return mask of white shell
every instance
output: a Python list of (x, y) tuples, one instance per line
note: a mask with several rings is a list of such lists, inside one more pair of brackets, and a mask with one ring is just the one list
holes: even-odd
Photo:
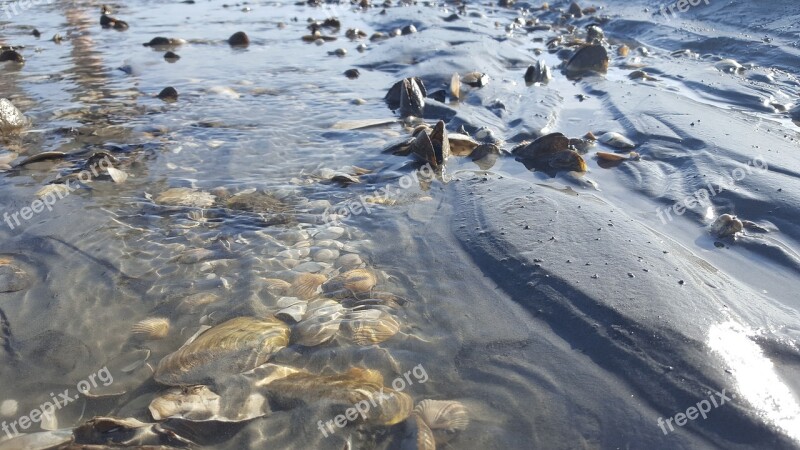
[(607, 145), (612, 147), (625, 149), (629, 148), (633, 148), (637, 145), (635, 143), (626, 137), (619, 133), (615, 132), (607, 132), (598, 138), (599, 141)]
[(1, 402), (0, 405), (0, 414), (4, 417), (12, 417), (16, 415), (19, 408), (19, 405), (17, 401), (13, 399), (8, 399)]
[(323, 299), (310, 302), (305, 317), (293, 328), (292, 337), (295, 343), (305, 346), (314, 346), (319, 345), (333, 338), (339, 330), (344, 313), (344, 309), (342, 305), (332, 300)]
[(118, 183), (122, 183), (127, 180), (128, 174), (121, 170), (112, 167), (108, 167), (107, 171), (110, 176), (114, 182)]
[(135, 338), (143, 340), (157, 340), (165, 338), (168, 335), (170, 327), (170, 323), (168, 319), (164, 318), (148, 318), (133, 325), (131, 329), (131, 333)]

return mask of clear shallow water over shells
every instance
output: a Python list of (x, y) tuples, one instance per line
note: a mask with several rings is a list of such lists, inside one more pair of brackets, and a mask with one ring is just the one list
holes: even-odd
[[(41, 447), (75, 433), (86, 443), (199, 445), (224, 448), (398, 448), (402, 443), (420, 448), (727, 448), (745, 442), (789, 447), (798, 434), (796, 370), (798, 329), (797, 129), (785, 112), (798, 99), (797, 55), (788, 21), (770, 29), (771, 59), (750, 50), (752, 36), (729, 29), (731, 17), (753, 17), (746, 6), (696, 11), (694, 18), (712, 17), (725, 32), (655, 19), (639, 5), (608, 5), (597, 15), (614, 50), (625, 42), (632, 55), (612, 58), (605, 78), (568, 80), (545, 44), (568, 27), (557, 12), (533, 12), (476, 4), (451, 22), (456, 6), (401, 6), (357, 12), (347, 4), (312, 7), (267, 2), (225, 7), (220, 1), (191, 4), (136, 1), (112, 6), (113, 14), (131, 25), (126, 31), (100, 28), (100, 4), (66, 1), (22, 11), (5, 25), (2, 45), (23, 45), (24, 67), (3, 62), (0, 97), (10, 98), (29, 120), (27, 131), (3, 137), (0, 180), (4, 210), (12, 214), (53, 190), (51, 181), (75, 178), (94, 151), (113, 153), (117, 166), (12, 229), (3, 224), (0, 263), (0, 415), (11, 422), (106, 366), (115, 382), (97, 387), (26, 431), (59, 430), (29, 437)], [(601, 139), (579, 150), (588, 174), (533, 172), (510, 156), (479, 160), (452, 155), (441, 178), (423, 176), (411, 158), (382, 154), (380, 150), (411, 136), (382, 101), (389, 87), (403, 78), (422, 76), (429, 92), (452, 89), (455, 71), (460, 102), (447, 104), (448, 128), (506, 148), (557, 131), (572, 141), (592, 131)], [(694, 192), (705, 174), (727, 173), (762, 153), (775, 172), (746, 178), (741, 189), (719, 195), (713, 207), (663, 225), (654, 211)], [(666, 438), (655, 423), (696, 403), (707, 389), (727, 387), (749, 393), (738, 405)], [(316, 426), (384, 387), (398, 394), (374, 416), (325, 437)], [(343, 22), (336, 43), (304, 43), (309, 17), (320, 20), (335, 16)], [(705, 228), (726, 212), (760, 226), (720, 241)], [(417, 32), (385, 40), (350, 41), (344, 34), (349, 27), (388, 34), (413, 22)], [(695, 295), (693, 304), (666, 289), (693, 283), (732, 293)], [(169, 48), (182, 57), (173, 64), (164, 60), (165, 49), (141, 46), (157, 35), (187, 40)], [(539, 59), (553, 70), (547, 84), (525, 85), (525, 71)], [(540, 246), (502, 254), (511, 227), (537, 230), (517, 241)], [(635, 238), (646, 236), (680, 258), (659, 264)], [(592, 280), (613, 280), (607, 265), (640, 288), (588, 288)], [(564, 284), (551, 290), (526, 277), (541, 267)], [(465, 182), (494, 183), (496, 176), (529, 182), (483, 191)], [(744, 357), (727, 347), (720, 335), (757, 346)], [(226, 39), (240, 29), (250, 36), (249, 47), (231, 48)], [(744, 319), (745, 329), (713, 325), (732, 314)], [(698, 261), (693, 275), (675, 275), (679, 261)], [(171, 104), (155, 97), (168, 85), (180, 94)], [(767, 375), (780, 390), (748, 390)], [(704, 280), (698, 275), (718, 270), (737, 279)], [(514, 20), (538, 16), (552, 31)], [(283, 322), (275, 331), (258, 322), (274, 315)], [(575, 302), (574, 310), (554, 300), (553, 290)], [(722, 362), (697, 356), (711, 349), (723, 355)], [(646, 265), (632, 273), (631, 251)], [(628, 76), (643, 66), (655, 79)], [(611, 210), (629, 214), (614, 228)], [(373, 121), (365, 128), (341, 125), (346, 121)], [(357, 66), (360, 76), (352, 81), (342, 73)], [(591, 199), (577, 206), (557, 196)], [(580, 29), (596, 20), (590, 16), (573, 22)], [(645, 281), (651, 270), (669, 281)], [(543, 243), (573, 245), (553, 252)], [(778, 2), (778, 10), (788, 13), (793, 2)], [(518, 209), (538, 211), (520, 220)], [(746, 64), (742, 74), (727, 58)], [(344, 58), (327, 53), (345, 47)], [(666, 353), (659, 342), (677, 343)], [(642, 158), (629, 158), (630, 144)], [(360, 213), (347, 201), (359, 199)]]

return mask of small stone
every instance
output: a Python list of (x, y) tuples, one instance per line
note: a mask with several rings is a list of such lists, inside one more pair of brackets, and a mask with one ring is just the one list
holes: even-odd
[(228, 40), (229, 45), (233, 47), (247, 47), (250, 42), (249, 38), (245, 32), (240, 31), (233, 34)]
[(1, 402), (0, 405), (0, 415), (4, 417), (12, 417), (16, 415), (18, 411), (19, 407), (18, 402), (12, 399), (8, 399)]
[(345, 76), (350, 79), (356, 79), (360, 76), (360, 72), (356, 69), (349, 69), (344, 72)]
[(164, 59), (168, 62), (173, 63), (179, 60), (181, 56), (171, 51), (169, 51), (164, 54)]
[(175, 88), (170, 86), (165, 88), (159, 93), (157, 97), (162, 100), (166, 102), (174, 102), (178, 100), (178, 93)]

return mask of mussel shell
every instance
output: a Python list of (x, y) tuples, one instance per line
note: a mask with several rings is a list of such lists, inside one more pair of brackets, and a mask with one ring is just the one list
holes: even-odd
[(569, 60), (566, 64), (565, 68), (568, 74), (575, 75), (587, 72), (593, 72), (606, 73), (608, 69), (609, 57), (606, 49), (600, 45), (588, 45), (579, 49)]
[[(437, 164), (439, 166), (443, 165), (450, 155), (450, 148), (447, 130), (446, 130), (444, 121), (440, 120), (434, 127), (430, 134), (430, 139), (432, 143)], [(435, 168), (438, 166), (432, 166)]]
[(514, 155), (522, 159), (533, 159), (563, 151), (568, 149), (570, 141), (566, 136), (561, 133), (556, 132), (538, 138), (527, 145), (518, 147), (511, 151)]
[(289, 337), (289, 328), (285, 323), (274, 317), (260, 319), (249, 317), (238, 317), (208, 329), (159, 362), (154, 378), (157, 382), (168, 385), (205, 384), (221, 376), (244, 372), (264, 363), (276, 352), (288, 345)]

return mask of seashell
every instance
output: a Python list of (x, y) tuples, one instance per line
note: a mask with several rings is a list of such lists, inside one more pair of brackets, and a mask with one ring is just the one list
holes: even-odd
[(552, 74), (550, 68), (541, 60), (537, 60), (535, 64), (529, 66), (524, 76), (526, 84), (530, 86), (535, 83), (548, 83), (552, 78)]
[(471, 154), (475, 148), (481, 144), (468, 135), (457, 133), (448, 133), (448, 142), (451, 155), (462, 156), (467, 156)]
[(719, 238), (723, 238), (729, 236), (733, 236), (737, 233), (743, 231), (744, 227), (742, 221), (735, 216), (728, 214), (722, 214), (711, 224), (711, 232)]
[(331, 226), (327, 228), (320, 231), (314, 235), (314, 238), (320, 240), (335, 240), (341, 237), (345, 232), (344, 228), (336, 226)]
[(384, 387), (382, 376), (376, 371), (365, 369), (352, 369), (345, 373), (337, 375), (317, 375), (304, 372), (295, 373), (269, 383), (266, 387), (272, 400), (279, 404), (295, 405), (298, 401), (317, 404), (322, 401), (331, 406), (335, 415), (361, 402), (368, 402), (372, 405), (364, 414), (365, 418), (359, 416), (358, 421), (372, 424), (388, 426), (397, 424), (408, 418), (413, 407), (413, 402), (407, 394)]
[(306, 313), (307, 311), (308, 302), (292, 297), (283, 297), (278, 300), (276, 305), (280, 310), (275, 315), (280, 319), (288, 323), (296, 323), (300, 321)]
[(642, 70), (635, 70), (628, 75), (628, 78), (632, 80), (641, 79), (645, 80), (646, 81), (658, 81), (658, 79), (654, 77), (651, 76)]
[(351, 253), (340, 256), (335, 263), (335, 267), (347, 270), (362, 267), (363, 262), (359, 254)]
[(390, 109), (399, 111), (401, 117), (416, 116), (422, 116), (423, 111), (425, 104), (425, 99), (427, 92), (421, 79), (415, 77), (413, 78), (406, 78), (394, 84), (390, 89), (384, 99)]
[(353, 293), (363, 293), (371, 291), (377, 283), (377, 279), (373, 271), (366, 269), (353, 269), (342, 274), (327, 281), (322, 287), (326, 295), (342, 295), (347, 296)]
[(131, 329), (131, 335), (136, 339), (145, 341), (152, 340), (157, 340), (165, 338), (169, 334), (170, 326), (169, 320), (165, 318), (148, 318), (133, 325)]
[(364, 346), (382, 343), (398, 333), (400, 326), (393, 316), (386, 312), (375, 309), (366, 309), (368, 310), (351, 311), (346, 314), (342, 322), (341, 329), (342, 334), (348, 339), (358, 345)]
[(178, 307), (178, 310), (189, 312), (194, 312), (198, 308), (215, 302), (221, 299), (213, 293), (203, 292), (190, 295), (184, 298), (180, 303)]
[(630, 160), (637, 159), (639, 155), (635, 152), (631, 152), (627, 155), (624, 155), (615, 153), (601, 152), (600, 151), (596, 153), (596, 157), (601, 160), (611, 162), (618, 162)]
[(15, 50), (9, 49), (10, 50), (5, 50), (0, 53), (0, 62), (14, 62), (24, 64), (25, 60), (21, 54)]
[(70, 194), (70, 190), (68, 186), (64, 184), (48, 184), (38, 190), (35, 194), (37, 197), (41, 199), (48, 196), (56, 196), (60, 199)]
[(450, 150), (448, 134), (445, 128), (444, 122), (440, 120), (429, 134), (425, 132), (419, 132), (417, 137), (411, 145), (411, 152), (424, 162), (428, 163), (432, 168), (437, 169), (443, 164), (450, 155)]
[(461, 79), (459, 73), (454, 73), (451, 78), (449, 87), (449, 91), (451, 98), (455, 101), (459, 100), (461, 95)]
[(585, 138), (571, 138), (569, 141), (569, 145), (577, 150), (582, 154), (587, 152), (591, 148), (595, 145), (596, 140)]
[(287, 294), (290, 290), (292, 285), (284, 280), (271, 278), (267, 279), (262, 279), (265, 285), (267, 290), (277, 295), (283, 295)]
[(591, 24), (586, 27), (587, 32), (586, 37), (586, 41), (593, 44), (600, 44), (603, 40), (605, 38), (603, 30), (599, 26), (595, 24)]
[(627, 57), (629, 53), (630, 49), (627, 45), (623, 44), (622, 45), (618, 47), (617, 52), (618, 55), (622, 57)]
[(512, 154), (523, 159), (531, 159), (538, 158), (544, 155), (557, 153), (568, 149), (570, 141), (566, 136), (561, 133), (556, 132), (538, 138), (530, 143), (524, 143), (512, 149)]
[(421, 450), (436, 450), (436, 441), (433, 433), (424, 421), (415, 413), (408, 417), (404, 423), (402, 441), (399, 448)]
[(57, 417), (55, 411), (49, 411), (43, 410), (40, 420), (40, 426), (42, 430), (51, 431), (55, 431), (59, 429), (59, 425)]
[(289, 337), (289, 328), (285, 323), (274, 317), (259, 319), (248, 317), (238, 317), (208, 329), (193, 337), (179, 349), (163, 358), (159, 363), (154, 377), (157, 382), (168, 385), (203, 384), (220, 376), (225, 376), (246, 371), (265, 363), (273, 354), (288, 345)]
[(566, 72), (570, 75), (577, 75), (590, 72), (606, 73), (608, 69), (609, 59), (607, 51), (602, 45), (588, 45), (578, 49), (565, 65)]
[(609, 146), (617, 148), (624, 149), (634, 148), (637, 144), (626, 137), (619, 133), (613, 132), (607, 132), (599, 137), (597, 140)]
[(317, 300), (310, 302), (307, 306), (307, 311), (304, 317), (293, 329), (293, 342), (303, 346), (316, 346), (326, 342), (334, 337), (339, 330), (344, 312), (344, 308), (338, 303), (332, 300)]
[(420, 401), (414, 409), (413, 413), (421, 418), (431, 430), (438, 444), (446, 443), (458, 432), (465, 430), (469, 423), (468, 413), (466, 407), (461, 403), (457, 401), (450, 401), (432, 400), (431, 399)]
[(489, 81), (488, 75), (480, 72), (470, 72), (461, 77), (461, 82), (470, 86), (478, 88), (487, 85)]
[(176, 89), (172, 86), (168, 86), (160, 91), (157, 95), (157, 98), (163, 101), (168, 102), (174, 102), (178, 100), (179, 95)]
[(314, 261), (321, 262), (327, 262), (329, 263), (335, 261), (339, 256), (338, 250), (332, 249), (323, 248), (323, 249), (318, 250), (314, 253), (313, 257)]
[(715, 68), (723, 72), (730, 73), (736, 73), (740, 74), (744, 72), (745, 68), (740, 64), (736, 61), (732, 59), (723, 59), (715, 64)]
[(206, 207), (212, 206), (216, 197), (208, 193), (189, 188), (171, 188), (156, 197), (155, 202), (162, 205), (173, 206)]
[(320, 288), (327, 279), (327, 277), (321, 274), (305, 273), (300, 273), (291, 284), (290, 292), (297, 298), (305, 300), (315, 298), (320, 291)]
[(122, 183), (127, 180), (129, 175), (125, 172), (121, 170), (117, 169), (113, 167), (107, 167), (107, 171), (109, 175), (115, 183)]
[(170, 388), (151, 401), (148, 408), (154, 420), (158, 421), (170, 418), (177, 418), (197, 421), (210, 419), (219, 415), (221, 407), (220, 402), (220, 396), (210, 390), (206, 385)]

